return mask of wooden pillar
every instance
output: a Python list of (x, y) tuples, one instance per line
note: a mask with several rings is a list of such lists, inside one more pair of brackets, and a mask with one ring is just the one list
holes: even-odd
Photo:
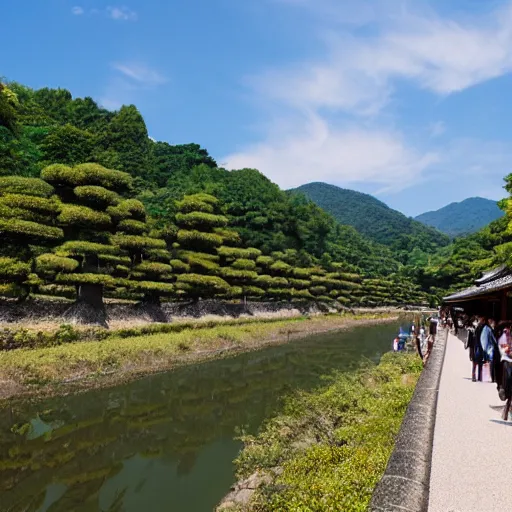
[(508, 290), (502, 290), (500, 299), (501, 307), (501, 320), (507, 320), (508, 318), (508, 310), (507, 312), (508, 306)]

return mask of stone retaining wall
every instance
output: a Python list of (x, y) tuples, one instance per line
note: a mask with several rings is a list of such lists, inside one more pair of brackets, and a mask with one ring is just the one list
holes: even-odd
[(369, 510), (373, 512), (426, 512), (428, 508), (430, 476), (433, 443), (438, 393), (445, 352), (447, 336), (447, 329), (439, 329), (431, 355), (421, 375), (403, 421), (393, 452), (389, 460), (384, 476), (374, 491)]

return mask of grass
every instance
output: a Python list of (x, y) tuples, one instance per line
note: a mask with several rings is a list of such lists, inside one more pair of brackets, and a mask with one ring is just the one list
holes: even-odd
[[(274, 511), (291, 512), (316, 512), (340, 510), (347, 512), (361, 512), (367, 509), (373, 490), (383, 474), (403, 418), (422, 368), (421, 360), (414, 354), (384, 354), (379, 366), (369, 366), (354, 374), (338, 373), (329, 384), (313, 392), (301, 392), (289, 399), (283, 413), (269, 421), (258, 436), (246, 436), (242, 438), (245, 446), (237, 460), (238, 476), (242, 479), (256, 472), (270, 475), (270, 481), (262, 485), (256, 493), (248, 510), (260, 512)], [(246, 510), (236, 506), (233, 510)]]
[[(129, 375), (154, 372), (170, 368), (175, 365), (215, 357), (221, 357), (226, 351), (249, 350), (262, 344), (282, 341), (303, 335), (336, 329), (351, 325), (357, 320), (386, 319), (385, 315), (368, 314), (356, 316), (327, 315), (310, 318), (296, 317), (283, 320), (267, 319), (254, 320), (248, 319), (227, 322), (193, 323), (181, 327), (175, 332), (164, 332), (126, 337), (129, 333), (124, 331), (100, 341), (84, 341), (43, 348), (30, 349), (26, 348), (0, 352), (0, 381), (4, 381), (0, 393), (3, 398), (22, 393), (37, 391), (52, 394), (56, 385), (73, 382), (79, 383), (81, 387), (97, 386), (98, 377), (115, 375), (117, 379), (124, 379)], [(173, 324), (162, 324), (150, 328), (170, 330)]]

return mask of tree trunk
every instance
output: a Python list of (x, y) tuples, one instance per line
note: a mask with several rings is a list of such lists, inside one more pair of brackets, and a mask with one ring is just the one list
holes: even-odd
[(108, 329), (106, 308), (103, 302), (103, 285), (99, 284), (81, 284), (77, 289), (77, 300), (64, 314), (65, 318), (77, 323), (86, 324), (97, 324)]
[(143, 314), (148, 316), (151, 321), (162, 323), (166, 323), (170, 321), (166, 314), (163, 310), (161, 306), (160, 298), (158, 295), (150, 294), (145, 294), (143, 300), (136, 306), (139, 311)]

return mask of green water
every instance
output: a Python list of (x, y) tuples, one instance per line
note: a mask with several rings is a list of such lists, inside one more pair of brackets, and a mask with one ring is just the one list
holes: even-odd
[(234, 480), (233, 461), (242, 445), (235, 439), (241, 431), (256, 432), (264, 420), (278, 411), (283, 397), (295, 389), (311, 389), (325, 382), (325, 376), (336, 370), (352, 371), (364, 359), (378, 360), (388, 350), (399, 326), (395, 324), (361, 327), (341, 332), (314, 336), (282, 346), (269, 348), (227, 359), (192, 366), (139, 380), (123, 386), (30, 403), (18, 403), (0, 412), (0, 510), (11, 512), (140, 512), (210, 512), (228, 491)]

